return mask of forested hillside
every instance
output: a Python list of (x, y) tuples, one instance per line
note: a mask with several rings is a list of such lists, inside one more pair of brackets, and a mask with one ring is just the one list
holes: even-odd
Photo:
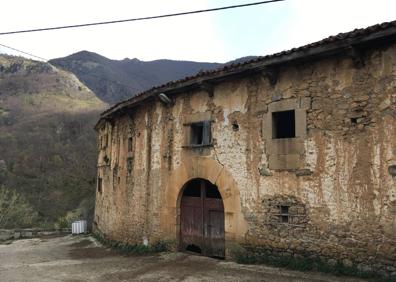
[[(23, 58), (0, 55), (0, 196), (6, 199), (5, 203), (0, 199), (0, 213), (5, 213), (10, 211), (11, 198), (18, 199), (15, 209), (15, 220), (10, 222), (0, 221), (0, 227), (11, 227), (15, 225), (24, 225), (51, 224), (64, 217), (70, 211), (80, 208), (77, 212), (85, 212), (93, 207), (96, 155), (96, 134), (93, 128), (99, 114), (106, 106), (101, 100), (72, 74), (56, 68), (49, 64), (30, 60)], [(30, 222), (22, 221), (21, 214), (32, 214)], [(19, 209), (26, 209), (25, 213)]]

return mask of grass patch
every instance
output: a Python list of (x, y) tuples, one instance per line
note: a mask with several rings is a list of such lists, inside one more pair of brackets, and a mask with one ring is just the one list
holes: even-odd
[(295, 257), (291, 255), (282, 256), (266, 255), (242, 247), (238, 247), (231, 251), (232, 256), (237, 263), (244, 264), (262, 264), (294, 270), (301, 271), (316, 271), (342, 276), (350, 276), (369, 279), (369, 281), (388, 282), (396, 282), (396, 278), (381, 278), (377, 273), (359, 270), (356, 265), (346, 266), (340, 261), (335, 261), (335, 263), (331, 264), (324, 260), (319, 258), (299, 257)]
[(170, 249), (169, 243), (162, 241), (158, 241), (152, 245), (147, 246), (142, 244), (130, 244), (111, 240), (106, 238), (102, 235), (97, 232), (93, 233), (94, 238), (104, 245), (119, 253), (126, 255), (146, 255), (156, 253), (169, 251)]

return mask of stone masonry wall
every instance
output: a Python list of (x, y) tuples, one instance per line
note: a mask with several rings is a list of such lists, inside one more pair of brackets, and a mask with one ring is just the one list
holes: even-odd
[[(174, 106), (166, 106), (159, 101), (146, 103), (107, 123), (99, 132), (99, 140), (108, 135), (108, 147), (100, 146), (98, 160), (98, 177), (102, 178), (102, 192), (97, 192), (95, 218), (97, 228), (111, 239), (135, 243), (147, 238), (151, 242), (164, 238), (177, 241), (177, 233), (164, 231), (164, 214), (171, 214), (164, 201), (172, 172), (181, 167), (188, 169), (193, 159), (206, 158), (216, 161), (231, 175), (239, 190), (242, 215), (247, 223), (247, 231), (241, 231), (239, 243), (293, 254), (316, 255), (326, 258), (343, 260), (346, 264), (355, 263), (363, 268), (372, 267), (379, 271), (396, 272), (396, 137), (396, 45), (373, 51), (366, 51), (363, 55), (364, 66), (356, 66), (349, 57), (337, 57), (310, 63), (281, 67), (276, 85), (271, 85), (263, 73), (222, 83), (215, 86), (213, 96), (202, 90), (176, 94)], [(305, 126), (300, 142), (283, 146), (271, 144), (271, 133), (265, 123), (272, 104), (280, 101), (294, 101), (283, 104), (307, 103), (302, 115), (296, 115), (297, 127), (303, 115)], [(211, 116), (213, 146), (206, 148), (185, 148), (186, 121), (202, 114)], [(271, 169), (269, 157), (275, 149), (287, 165), (291, 164), (292, 169)], [(128, 152), (128, 138), (132, 138), (132, 152)]]

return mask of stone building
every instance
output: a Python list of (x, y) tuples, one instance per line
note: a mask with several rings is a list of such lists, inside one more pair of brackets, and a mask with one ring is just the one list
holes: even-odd
[(396, 272), (396, 21), (341, 34), (298, 48), (209, 71), (156, 87), (112, 107), (103, 113), (96, 127), (99, 134), (98, 181), (96, 197), (95, 228), (109, 239), (132, 244), (143, 243), (153, 244), (161, 239), (171, 242), (175, 248), (199, 252), (209, 256), (228, 257), (239, 246), (273, 255), (318, 256), (323, 259), (343, 261), (346, 265), (357, 264), (360, 268)]

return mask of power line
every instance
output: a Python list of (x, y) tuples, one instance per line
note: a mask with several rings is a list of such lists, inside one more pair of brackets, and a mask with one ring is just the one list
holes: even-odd
[(268, 1), (263, 1), (251, 3), (227, 6), (209, 9), (191, 11), (175, 13), (154, 16), (150, 16), (130, 19), (118, 20), (99, 22), (72, 25), (53, 27), (34, 29), (24, 30), (5, 32), (0, 32), (0, 35), (6, 35), (13, 34), (34, 32), (54, 30), (73, 28), (77, 28), (91, 26), (111, 24), (136, 21), (149, 20), (163, 18), (179, 16), (194, 14), (209, 12), (224, 10), (245, 7), (266, 4), (276, 2), (286, 1), (284, 0), (266, 0)]
[(34, 57), (44, 61), (48, 61), (48, 60), (39, 56), (37, 56), (27, 52), (14, 48), (0, 43), (0, 46), (16, 51), (23, 54), (28, 55), (32, 57)]

